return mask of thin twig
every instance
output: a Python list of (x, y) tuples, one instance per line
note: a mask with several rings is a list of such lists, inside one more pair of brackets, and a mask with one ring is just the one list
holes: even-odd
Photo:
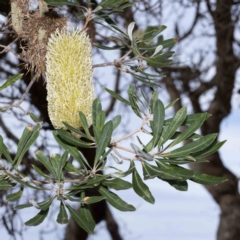
[(141, 131), (142, 127), (147, 123), (148, 123), (149, 119), (148, 118), (144, 118), (140, 126), (141, 127), (139, 127), (134, 131), (131, 133), (130, 133), (127, 135), (114, 141), (112, 142), (114, 143), (112, 143), (114, 147), (117, 143), (122, 141), (123, 140), (128, 138)]
[(0, 107), (3, 111), (7, 111), (6, 110), (16, 107), (14, 108), (19, 108), (21, 110), (26, 114), (28, 114), (28, 111), (25, 110), (20, 106), (24, 100), (26, 96), (31, 88), (33, 84), (36, 80), (37, 78), (37, 74), (35, 74), (28, 86), (26, 90), (19, 101), (15, 104), (10, 105), (5, 107)]

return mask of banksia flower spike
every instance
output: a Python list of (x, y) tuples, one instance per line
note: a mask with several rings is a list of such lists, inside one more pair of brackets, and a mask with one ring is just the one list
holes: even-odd
[(48, 110), (51, 121), (55, 129), (64, 128), (66, 127), (61, 122), (66, 122), (76, 128), (81, 128), (82, 124), (79, 118), (79, 111), (83, 112), (87, 119), (89, 124), (92, 124), (91, 111), (94, 98), (94, 87), (93, 80), (92, 57), (90, 40), (85, 31), (82, 32), (78, 30), (71, 32), (66, 29), (60, 30), (57, 29), (55, 33), (51, 34), (47, 47), (46, 62), (47, 92)]

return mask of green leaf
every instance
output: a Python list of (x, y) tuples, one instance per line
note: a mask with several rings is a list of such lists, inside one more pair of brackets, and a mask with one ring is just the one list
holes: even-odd
[(89, 131), (89, 126), (86, 118), (83, 112), (79, 111), (79, 114), (80, 120), (82, 124), (84, 130), (86, 134), (89, 138), (93, 138), (92, 137)]
[(207, 185), (215, 185), (219, 184), (228, 180), (226, 177), (221, 177), (213, 176), (206, 174), (195, 172), (194, 177), (190, 179), (190, 180), (200, 184)]
[(167, 153), (162, 154), (162, 156), (166, 156), (171, 158), (176, 157), (181, 157), (186, 156), (192, 153), (198, 152), (206, 148), (214, 141), (217, 136), (217, 134), (209, 134), (205, 136), (204, 136), (199, 139), (172, 151)]
[(140, 110), (138, 104), (138, 100), (139, 100), (134, 91), (134, 88), (132, 84), (130, 84), (128, 90), (128, 95), (129, 101), (131, 104), (132, 109), (137, 116), (141, 118)]
[(133, 188), (136, 193), (146, 201), (152, 204), (156, 203), (155, 202), (155, 200), (150, 191), (148, 187), (142, 180), (140, 176), (137, 171), (136, 169), (133, 173), (132, 178)]
[(124, 46), (114, 46), (110, 47), (102, 45), (98, 43), (94, 43), (94, 46), (100, 49), (107, 50), (116, 50), (124, 48)]
[(126, 181), (119, 178), (117, 178), (110, 180), (106, 180), (102, 182), (102, 185), (106, 186), (110, 188), (112, 188), (116, 190), (124, 190), (132, 188), (132, 184)]
[(153, 178), (158, 177), (164, 180), (179, 180), (183, 179), (174, 171), (169, 169), (164, 169), (151, 165), (147, 163), (142, 163), (142, 164), (144, 179), (145, 180)]
[(88, 222), (89, 226), (91, 226), (93, 229), (94, 231), (95, 226), (95, 222), (89, 209), (87, 205), (85, 204), (81, 204), (80, 213), (86, 220)]
[(29, 204), (24, 204), (16, 206), (14, 209), (14, 210), (18, 210), (31, 207), (34, 206), (32, 204), (28, 203)]
[(37, 123), (41, 124), (43, 121), (36, 117), (35, 114), (34, 115), (31, 111), (29, 114), (29, 115), (34, 122)]
[(26, 226), (36, 226), (42, 223), (48, 214), (49, 210), (49, 209), (45, 210), (42, 210), (34, 217), (33, 218), (26, 222), (25, 223)]
[(87, 167), (85, 165), (81, 155), (80, 154), (76, 147), (72, 147), (66, 144), (66, 142), (59, 137), (56, 131), (53, 131), (52, 133), (55, 139), (60, 146), (71, 155), (79, 162), (82, 168), (87, 169)]
[(69, 173), (73, 172), (71, 173), (79, 173), (79, 172), (78, 168), (77, 168), (69, 162), (68, 161), (64, 167), (64, 169), (68, 171)]
[(90, 179), (87, 180), (86, 185), (91, 185), (98, 186), (100, 182), (101, 182), (110, 176), (108, 175), (94, 175), (94, 177)]
[(60, 205), (60, 209), (58, 214), (57, 219), (56, 221), (60, 224), (67, 224), (69, 222), (68, 217), (68, 215), (65, 208), (64, 204), (61, 202)]
[[(79, 130), (73, 127), (67, 123), (66, 122), (62, 122), (68, 130), (69, 130), (85, 138), (89, 139), (89, 138), (86, 134)], [(90, 141), (92, 138), (91, 136)]]
[(221, 147), (226, 141), (227, 140), (220, 142), (214, 142), (208, 146), (208, 147), (201, 151), (197, 152), (191, 155), (194, 157), (198, 158), (202, 158), (210, 155), (217, 151), (217, 150), (221, 148)]
[(105, 197), (101, 196), (89, 196), (91, 197), (88, 196), (84, 198), (82, 198), (84, 199), (80, 201), (81, 203), (86, 204), (92, 204), (103, 200), (106, 199)]
[(58, 177), (57, 175), (58, 181), (62, 181), (63, 179), (63, 171), (64, 167), (66, 164), (68, 160), (68, 154), (67, 152), (63, 152), (65, 153), (61, 156), (60, 161), (58, 165), (58, 170), (57, 168)]
[(148, 26), (143, 36), (143, 41), (146, 42), (150, 41), (158, 35), (168, 27), (164, 26)]
[(52, 196), (51, 198), (39, 203), (38, 204), (38, 205), (41, 210), (45, 210), (49, 209), (49, 208), (51, 205), (56, 196), (56, 195)]
[[(199, 113), (195, 114), (191, 114), (186, 116), (186, 118), (182, 124), (183, 126), (186, 125), (190, 125), (199, 119), (199, 118), (202, 114), (203, 113)], [(168, 119), (164, 121), (164, 126), (168, 126), (171, 122), (174, 119), (172, 118)], [(212, 115), (208, 113), (207, 113), (205, 121), (206, 120)]]
[(18, 74), (13, 76), (12, 76), (1, 86), (0, 87), (0, 91), (1, 91), (9, 86), (13, 84), (20, 79), (23, 75), (24, 74)]
[(59, 129), (55, 131), (57, 131), (57, 132), (60, 137), (61, 138), (68, 143), (76, 147), (88, 148), (92, 148), (94, 147), (92, 143), (88, 143), (81, 140), (76, 137), (70, 133), (64, 130), (60, 129)]
[(49, 179), (49, 176), (47, 174), (43, 173), (43, 171), (36, 166), (34, 165), (32, 165), (33, 168), (38, 174), (47, 179)]
[(30, 138), (33, 132), (33, 128), (32, 126), (29, 126), (25, 127), (25, 128), (21, 137), (18, 144), (17, 151), (16, 156), (15, 154), (14, 162), (16, 162), (24, 148), (26, 144), (26, 143)]
[(161, 161), (156, 161), (157, 165), (164, 170), (165, 169), (174, 171), (178, 176), (182, 178), (182, 180), (186, 180), (189, 179), (194, 176), (194, 172), (191, 170), (183, 168), (182, 167), (169, 165)]
[(104, 90), (105, 88), (105, 92), (106, 91), (115, 98), (120, 101), (132, 107), (134, 107), (130, 102), (123, 98), (118, 94), (113, 91), (112, 91), (109, 89), (105, 87)]
[(3, 139), (1, 135), (0, 136), (0, 160), (2, 158), (3, 148)]
[(35, 154), (35, 155), (37, 158), (46, 168), (55, 178), (56, 176), (56, 174), (54, 169), (48, 157), (46, 157), (44, 153), (41, 151), (37, 151)]
[(78, 224), (78, 225), (88, 233), (92, 234), (94, 233), (95, 223), (94, 221), (88, 221), (88, 220), (85, 215), (86, 214), (82, 214), (82, 208), (80, 209), (81, 213), (78, 212), (74, 209), (68, 204), (66, 204), (66, 206), (68, 209), (70, 213), (73, 218)]
[(9, 151), (5, 144), (3, 142), (2, 146), (4, 146), (2, 148), (3, 154), (8, 161), (12, 164), (13, 164), (13, 161), (10, 154), (9, 155)]
[(13, 186), (15, 186), (10, 183), (6, 181), (0, 181), (0, 190), (7, 190), (13, 187)]
[(100, 187), (98, 190), (101, 195), (105, 197), (106, 197), (107, 202), (117, 209), (121, 211), (134, 211), (136, 210), (135, 207), (127, 203), (120, 198), (120, 197), (113, 193), (109, 191), (105, 188), (104, 187)]
[(46, 5), (54, 6), (54, 7), (67, 5), (68, 6), (75, 6), (80, 7), (79, 3), (77, 1), (73, 0), (72, 1), (68, 0), (43, 0), (48, 4)]
[(175, 105), (175, 103), (180, 99), (178, 98), (176, 99), (170, 103), (165, 107), (165, 110)]
[(169, 148), (174, 146), (179, 143), (187, 139), (202, 125), (206, 118), (207, 113), (203, 113), (199, 118), (198, 120), (197, 120), (193, 123), (181, 134), (173, 141), (169, 147)]
[(118, 172), (111, 174), (112, 177), (117, 178), (121, 177), (125, 177), (132, 173), (135, 169), (135, 166), (133, 161), (131, 161), (130, 164), (129, 169), (125, 172)]
[(188, 185), (187, 181), (183, 181), (169, 180), (164, 180), (167, 182), (173, 187), (178, 190), (181, 191), (187, 191), (188, 189)]
[(101, 141), (99, 143), (98, 141), (96, 153), (94, 161), (94, 166), (96, 166), (96, 165), (106, 148), (109, 144), (111, 140), (113, 129), (113, 125), (112, 121), (108, 121), (104, 126), (99, 139), (101, 139)]
[(166, 141), (170, 139), (177, 129), (181, 126), (184, 121), (186, 117), (187, 111), (187, 107), (184, 107), (177, 111), (177, 112), (173, 118), (168, 126), (164, 128), (164, 129), (160, 138), (160, 144), (158, 145), (162, 146)]
[(30, 147), (36, 140), (39, 135), (39, 131), (41, 127), (39, 124), (32, 129), (32, 127), (28, 127), (24, 129), (26, 129), (25, 135), (26, 133), (26, 136), (22, 136), (19, 142), (16, 156), (14, 160), (16, 167), (20, 164), (24, 155)]
[(23, 188), (17, 192), (7, 195), (6, 198), (7, 201), (14, 202), (21, 198), (23, 192)]
[(119, 125), (121, 121), (121, 115), (118, 115), (114, 117), (112, 121), (113, 123), (113, 130), (115, 130)]
[(102, 106), (99, 98), (97, 98), (93, 101), (92, 108), (92, 118), (93, 126), (96, 126), (97, 125), (96, 122), (98, 114), (102, 111)]

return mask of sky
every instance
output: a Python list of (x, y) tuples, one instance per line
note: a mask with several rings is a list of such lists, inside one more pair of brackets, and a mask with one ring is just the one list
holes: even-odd
[[(135, 206), (137, 210), (134, 212), (122, 212), (110, 207), (120, 227), (120, 232), (125, 240), (133, 240), (137, 239), (142, 240), (200, 240), (215, 240), (216, 233), (219, 221), (219, 217), (220, 211), (218, 206), (213, 200), (204, 187), (195, 183), (189, 182), (189, 190), (186, 192), (181, 192), (170, 187), (167, 183), (157, 180), (148, 180), (146, 182), (155, 198), (155, 204), (151, 205), (140, 198), (132, 190), (122, 191), (116, 193), (127, 202)], [(219, 138), (220, 141), (228, 139), (220, 151), (221, 156), (225, 165), (240, 178), (240, 163), (239, 159), (240, 153), (239, 141), (240, 129), (239, 125), (240, 111), (234, 99), (234, 107), (231, 113), (222, 123)], [(24, 233), (24, 239), (27, 240), (37, 239), (41, 239), (39, 233), (45, 231), (43, 240), (50, 240), (61, 239), (64, 234), (64, 227), (58, 228), (58, 231), (54, 231), (54, 227), (53, 223), (56, 219), (57, 213), (52, 211), (51, 217), (38, 227), (27, 227)], [(105, 223), (103, 222), (96, 226), (96, 232), (94, 236), (90, 236), (88, 240), (111, 240), (105, 228)], [(97, 71), (95, 74), (106, 80), (104, 84), (111, 88), (111, 77), (114, 72), (112, 68)], [(27, 221), (38, 212), (35, 208), (20, 210), (23, 221)], [(138, 122), (137, 118), (131, 117), (131, 121), (128, 126), (130, 129), (135, 128)], [(0, 235), (4, 240), (9, 238), (4, 228), (0, 228)], [(7, 116), (6, 121), (14, 121), (14, 116)], [(102, 59), (94, 59), (95, 63), (102, 62)], [(108, 58), (113, 60), (113, 55), (109, 54)], [(185, 54), (183, 57), (184, 61), (188, 61)], [(167, 35), (172, 30), (170, 25)], [(128, 168), (127, 163), (122, 168)], [(0, 215), (2, 210), (0, 208)]]

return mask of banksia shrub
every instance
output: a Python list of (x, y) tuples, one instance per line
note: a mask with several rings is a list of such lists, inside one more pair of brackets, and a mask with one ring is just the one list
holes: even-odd
[(91, 45), (89, 38), (84, 30), (83, 32), (76, 30), (71, 32), (65, 29), (63, 30), (57, 30), (50, 37), (47, 48), (46, 61), (47, 93), (48, 110), (51, 121), (55, 129), (65, 128), (62, 122), (66, 122), (76, 128), (81, 128), (82, 124), (79, 118), (79, 111), (83, 112), (87, 119), (89, 124), (92, 124), (91, 113), (91, 108), (94, 97), (94, 86), (92, 78), (93, 76), (92, 62)]

